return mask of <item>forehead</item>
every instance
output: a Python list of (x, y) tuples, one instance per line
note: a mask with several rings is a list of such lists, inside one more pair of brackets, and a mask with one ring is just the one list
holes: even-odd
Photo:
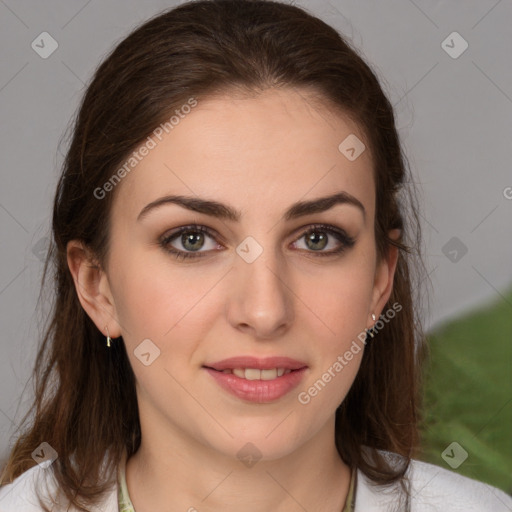
[(238, 97), (234, 95), (219, 95), (200, 100), (190, 113), (181, 115), (178, 123), (158, 138), (151, 134), (153, 148), (147, 152), (119, 184), (114, 209), (124, 217), (133, 219), (146, 204), (169, 193), (192, 195), (224, 201), (251, 214), (252, 210), (257, 214), (282, 204), (290, 204), (300, 198), (309, 199), (344, 190), (358, 197), (372, 216), (374, 198), (371, 153), (366, 149), (352, 162), (343, 152), (347, 143), (359, 139), (367, 146), (363, 132), (349, 117), (322, 106), (304, 91), (293, 89), (277, 90), (271, 89), (253, 97)]

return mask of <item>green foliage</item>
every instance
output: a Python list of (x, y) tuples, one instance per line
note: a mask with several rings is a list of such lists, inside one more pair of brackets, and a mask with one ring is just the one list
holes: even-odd
[[(484, 309), (466, 315), (437, 329), (429, 334), (430, 359), (425, 376), (425, 423), (423, 429), (423, 454), (422, 459), (475, 479), (489, 483), (512, 494), (512, 289), (495, 303)], [(468, 458), (456, 469), (451, 468), (440, 454), (454, 441), (458, 442), (468, 453)]]

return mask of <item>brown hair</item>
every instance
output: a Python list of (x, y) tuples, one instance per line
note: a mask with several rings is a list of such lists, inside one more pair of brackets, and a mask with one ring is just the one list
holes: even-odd
[[(421, 240), (415, 194), (395, 126), (393, 110), (376, 77), (366, 63), (332, 27), (298, 7), (274, 1), (258, 0), (202, 0), (183, 4), (150, 19), (121, 41), (96, 71), (79, 107), (53, 206), (53, 239), (47, 256), (41, 287), (43, 291), (50, 266), (54, 274), (55, 298), (34, 367), (35, 397), (32, 411), (34, 420), (15, 443), (0, 482), (6, 484), (35, 464), (30, 454), (42, 442), (47, 442), (59, 453), (51, 468), (60, 488), (75, 506), (94, 504), (109, 487), (101, 472), (104, 459), (108, 472), (116, 467), (125, 448), (129, 458), (139, 447), (141, 434), (135, 389), (135, 379), (122, 339), (106, 350), (104, 337), (80, 305), (67, 263), (66, 248), (69, 241), (75, 239), (85, 242), (101, 267), (105, 269), (109, 251), (109, 216), (115, 193), (98, 200), (93, 192), (107, 182), (132, 151), (159, 125), (192, 97), (199, 99), (234, 89), (253, 95), (270, 88), (291, 87), (314, 92), (316, 99), (350, 116), (362, 129), (373, 158), (376, 193), (375, 235), (378, 257), (383, 257), (391, 243), (400, 249), (390, 304), (399, 303), (403, 309), (366, 346), (358, 376), (336, 414), (336, 445), (342, 459), (380, 485), (400, 482), (418, 446), (418, 422), (421, 359), (424, 341), (420, 318), (414, 313), (420, 296), (414, 297), (413, 269), (422, 271)], [(400, 239), (395, 242), (386, 235), (393, 227), (403, 229)], [(399, 454), (399, 463), (392, 463), (383, 456), (381, 450)]]

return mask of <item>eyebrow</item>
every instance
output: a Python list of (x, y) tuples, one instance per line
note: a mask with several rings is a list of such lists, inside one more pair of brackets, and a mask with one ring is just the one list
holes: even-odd
[[(236, 210), (229, 206), (216, 201), (201, 199), (197, 197), (177, 195), (169, 195), (158, 199), (150, 203), (143, 208), (136, 219), (138, 221), (145, 217), (149, 212), (159, 208), (167, 204), (175, 204), (196, 212), (231, 221), (238, 222), (241, 217), (241, 212)], [(348, 204), (356, 207), (361, 210), (364, 219), (366, 219), (366, 213), (364, 205), (356, 198), (347, 192), (343, 191), (332, 195), (323, 197), (308, 201), (302, 201), (294, 203), (284, 214), (284, 219), (288, 221), (297, 218), (312, 214), (326, 211), (338, 204)]]

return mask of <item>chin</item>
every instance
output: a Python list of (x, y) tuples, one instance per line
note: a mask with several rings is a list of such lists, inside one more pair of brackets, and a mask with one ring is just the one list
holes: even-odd
[(287, 420), (280, 424), (287, 415), (258, 420), (252, 419), (250, 425), (244, 424), (237, 427), (235, 423), (228, 431), (234, 436), (232, 438), (224, 433), (222, 441), (217, 437), (208, 443), (213, 448), (229, 457), (235, 457), (241, 460), (245, 458), (271, 461), (285, 457), (296, 450), (302, 444), (298, 434), (294, 432), (292, 425), (287, 424)]

